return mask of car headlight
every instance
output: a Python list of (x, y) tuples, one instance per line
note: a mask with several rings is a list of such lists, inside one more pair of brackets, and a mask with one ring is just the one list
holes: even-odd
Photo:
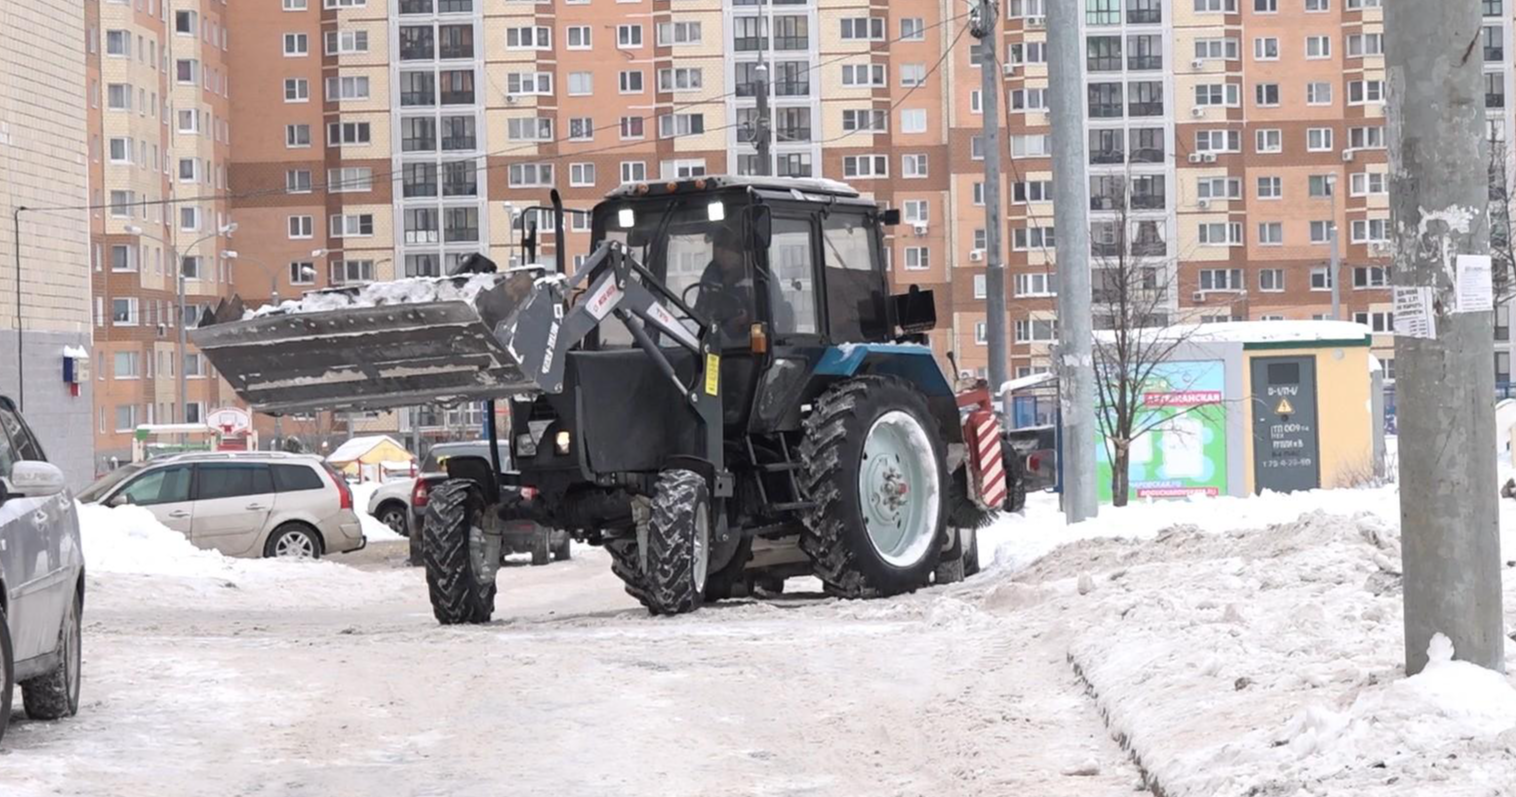
[(556, 433), (554, 443), (557, 455), (568, 455), (570, 451), (571, 438), (569, 432), (565, 430)]

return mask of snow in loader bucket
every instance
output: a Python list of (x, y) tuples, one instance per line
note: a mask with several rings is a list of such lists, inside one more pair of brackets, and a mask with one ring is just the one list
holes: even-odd
[(311, 292), (301, 299), (246, 312), (237, 320), (235, 306), (218, 308), (216, 320), (190, 332), (192, 340), (240, 396), (256, 410), (272, 413), (326, 410), (336, 411), (375, 410), (430, 403), (447, 403), (495, 398), (541, 390), (510, 346), (516, 317), (540, 298), (539, 311), (562, 302), (562, 278), (535, 266), (497, 273), (435, 278), (413, 278), (349, 288)]

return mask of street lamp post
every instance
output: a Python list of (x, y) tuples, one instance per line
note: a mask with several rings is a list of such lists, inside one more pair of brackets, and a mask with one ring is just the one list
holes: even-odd
[[(187, 398), (187, 385), (185, 369), (185, 361), (187, 345), (186, 295), (184, 270), (179, 248), (174, 243), (146, 232), (143, 228), (136, 225), (127, 225), (124, 229), (129, 234), (157, 241), (167, 247), (173, 260), (176, 274), (176, 294), (178, 310), (177, 371), (177, 391), (179, 407), (179, 417), (181, 422), (188, 423)], [(201, 243), (219, 236), (229, 236), (237, 229), (237, 223), (231, 222), (193, 241), (185, 247), (185, 251), (192, 250)]]
[[(270, 280), (270, 305), (278, 305), (279, 301), (278, 288), (278, 274), (274, 269), (265, 263), (248, 259), (241, 258), (240, 253), (234, 250), (228, 250), (222, 253), (227, 258), (240, 263), (248, 263), (258, 266)], [(279, 450), (282, 444), (282, 414), (274, 414), (274, 431), (273, 450)], [(315, 268), (305, 266), (299, 276), (315, 278)]]

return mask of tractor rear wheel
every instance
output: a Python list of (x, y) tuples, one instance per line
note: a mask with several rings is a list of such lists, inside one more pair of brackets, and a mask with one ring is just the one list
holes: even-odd
[(903, 593), (927, 585), (940, 558), (946, 526), (949, 482), (941, 434), (923, 396), (906, 382), (892, 377), (866, 376), (837, 383), (818, 398), (804, 424), (804, 437), (800, 446), (804, 488), (815, 507), (806, 514), (801, 543), (829, 592), (846, 597), (869, 597)]
[(642, 571), (639, 546), (635, 535), (606, 539), (604, 545), (612, 560), (612, 572), (623, 581), (626, 593), (645, 606), (649, 606), (648, 585)]
[(483, 528), (485, 504), (481, 490), (471, 479), (448, 480), (432, 489), (422, 532), (424, 537), (423, 555), (430, 598), (436, 619), (443, 624), (478, 623), (488, 622), (493, 612), (496, 589), (495, 579), (501, 554), (499, 536), (485, 533)]

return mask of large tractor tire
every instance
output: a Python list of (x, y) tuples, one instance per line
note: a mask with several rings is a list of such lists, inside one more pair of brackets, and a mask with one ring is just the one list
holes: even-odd
[(489, 621), (493, 613), (500, 548), (498, 538), (484, 533), (482, 526), (485, 505), (482, 493), (473, 480), (448, 480), (432, 489), (422, 532), (424, 538), (423, 555), (430, 598), (436, 619), (443, 624), (484, 623)]
[(923, 396), (906, 382), (892, 377), (866, 376), (838, 383), (819, 396), (806, 420), (800, 450), (806, 494), (817, 505), (806, 514), (801, 546), (813, 561), (814, 571), (832, 594), (853, 598), (900, 594), (926, 585), (934, 573), (945, 539), (949, 483), (941, 434)]
[(640, 551), (636, 536), (629, 536), (607, 539), (604, 545), (612, 560), (612, 572), (623, 581), (626, 593), (644, 606), (649, 606), (649, 589), (641, 568)]
[(653, 497), (647, 537), (648, 550), (646, 555), (648, 594), (647, 608), (654, 614), (680, 614), (695, 610), (702, 604), (708, 571), (711, 541), (711, 512), (708, 486), (704, 478), (693, 471), (676, 469), (663, 472), (658, 480)]
[(1006, 476), (1007, 496), (1005, 510), (1011, 512), (1021, 512), (1025, 508), (1027, 497), (1027, 483), (1024, 457), (1008, 442), (1002, 441), (1002, 451)]

